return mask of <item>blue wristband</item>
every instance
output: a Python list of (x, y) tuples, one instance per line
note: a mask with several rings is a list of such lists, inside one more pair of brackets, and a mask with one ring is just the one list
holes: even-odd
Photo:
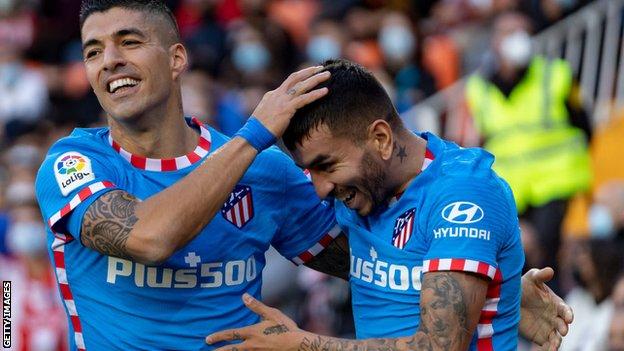
[(276, 141), (275, 137), (259, 120), (252, 116), (251, 116), (245, 124), (234, 136), (238, 136), (244, 139), (260, 153), (260, 152), (269, 147), (273, 145)]

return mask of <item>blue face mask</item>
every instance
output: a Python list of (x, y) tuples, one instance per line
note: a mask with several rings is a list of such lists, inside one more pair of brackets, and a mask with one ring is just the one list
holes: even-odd
[(389, 25), (391, 26), (386, 26), (381, 29), (378, 40), (385, 57), (394, 60), (403, 60), (408, 59), (413, 52), (415, 47), (415, 39), (413, 34), (409, 29), (404, 26), (398, 25)]
[(341, 48), (338, 42), (334, 39), (329, 36), (319, 35), (311, 38), (307, 45), (306, 50), (308, 58), (312, 61), (316, 63), (321, 63), (329, 59), (333, 59), (341, 57)]
[(244, 73), (252, 73), (263, 70), (267, 67), (271, 60), (271, 56), (267, 48), (259, 42), (246, 42), (236, 46), (232, 56), (234, 64), (238, 70)]
[(605, 238), (611, 236), (615, 231), (615, 224), (610, 211), (605, 205), (595, 204), (590, 208), (588, 216), (589, 228), (592, 237), (601, 238)]
[(7, 63), (5, 64), (0, 64), (0, 85), (11, 87), (16, 83), (20, 77), (22, 73), (22, 66), (17, 63)]

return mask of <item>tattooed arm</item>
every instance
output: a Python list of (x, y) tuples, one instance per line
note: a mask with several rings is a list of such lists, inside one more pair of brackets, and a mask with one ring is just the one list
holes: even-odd
[(254, 326), (218, 332), (208, 337), (206, 341), (210, 343), (229, 340), (244, 340), (241, 344), (225, 346), (215, 351), (228, 351), (252, 349), (258, 350), (327, 351), (378, 351), (411, 350), (415, 351), (426, 350), (466, 350), (470, 344), (473, 333), (476, 328), (486, 296), (488, 282), (480, 276), (462, 272), (431, 272), (425, 274), (421, 294), (421, 326), (414, 335), (409, 337), (351, 340), (322, 336), (300, 330), (290, 319), (277, 310), (266, 306), (247, 295), (243, 299), (247, 307), (261, 316), (264, 321)]
[(348, 279), (349, 273), (350, 263), (348, 239), (344, 233), (340, 233), (328, 246), (311, 260), (305, 264), (308, 267), (318, 271), (324, 273), (346, 280)]

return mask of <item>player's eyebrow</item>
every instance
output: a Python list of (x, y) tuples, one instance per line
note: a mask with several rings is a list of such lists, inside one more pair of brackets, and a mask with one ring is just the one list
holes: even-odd
[(325, 163), (332, 158), (328, 155), (324, 154), (320, 154), (315, 157), (307, 166), (301, 167), (304, 168), (309, 169), (313, 169), (324, 163)]
[[(147, 36), (144, 32), (139, 29), (134, 27), (124, 28), (117, 31), (113, 34), (113, 37), (117, 38), (126, 36), (131, 35), (135, 35), (143, 39), (147, 38)], [(93, 38), (83, 43), (82, 47), (83, 51), (90, 46), (101, 44), (100, 40)]]

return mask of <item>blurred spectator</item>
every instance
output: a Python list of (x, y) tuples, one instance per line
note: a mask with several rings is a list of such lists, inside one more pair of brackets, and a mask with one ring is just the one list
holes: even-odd
[(7, 196), (7, 201), (9, 205), (10, 225), (6, 239), (11, 256), (0, 257), (0, 279), (12, 281), (12, 326), (13, 334), (12, 344), (13, 350), (34, 351), (55, 351), (68, 349), (65, 317), (50, 261), (47, 255), (45, 228), (35, 201), (33, 180), (34, 174), (30, 174), (30, 178), (23, 179), (17, 178), (8, 185)]
[(624, 274), (621, 274), (615, 287), (612, 296), (614, 307), (614, 311), (609, 330), (609, 351), (624, 351)]
[[(237, 7), (234, 12), (227, 15), (218, 13), (219, 8), (216, 1), (190, 0), (182, 0), (175, 13), (179, 27), (181, 36), (188, 48), (192, 68), (199, 68), (211, 73), (216, 74), (220, 65), (226, 54), (226, 42), (225, 44), (226, 32), (223, 27), (230, 21), (240, 16), (240, 11)], [(221, 18), (221, 24), (217, 19), (219, 15), (226, 16), (227, 18)], [(221, 5), (232, 3), (232, 1), (223, 1)]]
[(614, 306), (611, 296), (619, 274), (622, 270), (624, 259), (624, 247), (620, 241), (593, 239), (580, 245), (574, 256), (574, 269), (577, 282), (579, 286), (571, 291), (566, 298), (566, 302), (574, 309), (575, 321), (570, 327), (569, 333), (563, 340), (560, 350), (565, 351), (577, 350), (582, 351), (598, 351), (607, 350), (609, 330), (609, 325), (614, 312)]
[(578, 196), (570, 203), (564, 223), (564, 234), (570, 238), (585, 238), (591, 235), (603, 236), (612, 234), (610, 230), (624, 227), (622, 223), (624, 212), (617, 213), (624, 210), (619, 203), (623, 201), (621, 188), (624, 181), (624, 163), (612, 161), (624, 159), (624, 149), (620, 146), (624, 138), (624, 109), (613, 114), (612, 118), (594, 132), (590, 146), (591, 162), (593, 177), (590, 192)]
[(0, 10), (0, 124), (4, 127), (8, 123), (23, 123), (32, 122), (42, 117), (48, 102), (48, 95), (43, 75), (37, 70), (27, 65), (22, 54), (33, 44), (35, 32), (34, 14), (29, 11), (27, 7), (15, 0), (5, 0)]
[(182, 78), (182, 84), (181, 89), (184, 112), (185, 116), (193, 116), (214, 127), (220, 128), (213, 118), (215, 114), (214, 99), (214, 83), (208, 75), (202, 71), (198, 70), (192, 70), (185, 73)]
[(383, 54), (386, 69), (394, 78), (394, 85), (396, 89), (395, 105), (399, 113), (406, 111), (416, 103), (435, 92), (435, 84), (431, 75), (422, 65), (418, 40), (409, 18), (404, 14), (397, 12), (388, 12), (382, 17), (378, 37), (379, 45)]
[[(482, 71), (471, 76), (466, 85), (467, 102), (477, 129), (484, 141), (484, 147), (496, 156), (494, 169), (511, 185), (519, 212), (534, 228), (543, 251), (542, 259), (538, 266), (550, 266), (557, 269), (556, 258), (560, 243), (561, 222), (565, 212), (567, 199), (588, 188), (590, 180), (589, 159), (586, 146), (586, 135), (574, 125), (588, 126), (586, 115), (580, 106), (572, 105), (571, 95), (573, 82), (572, 71), (566, 62), (558, 59), (552, 60), (537, 56), (532, 57), (529, 19), (517, 12), (508, 12), (495, 20), (492, 44), (495, 60), (491, 71)], [(555, 280), (552, 287), (557, 288)]]
[(322, 19), (315, 22), (312, 26), (310, 34), (311, 34), (306, 46), (306, 56), (310, 64), (319, 64), (329, 59), (339, 58), (343, 57), (344, 48), (349, 39), (348, 34), (343, 31), (340, 25), (336, 21), (328, 19)]

